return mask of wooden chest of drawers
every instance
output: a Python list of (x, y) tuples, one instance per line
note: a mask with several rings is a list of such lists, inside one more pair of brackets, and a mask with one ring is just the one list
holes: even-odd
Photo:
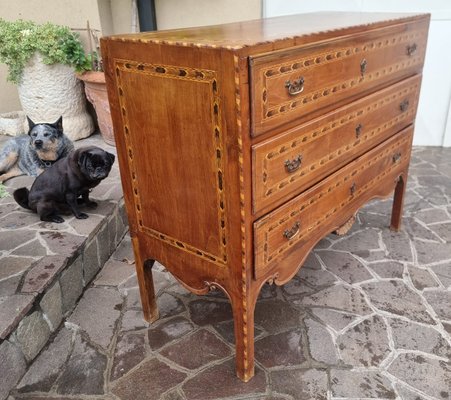
[(194, 293), (203, 294), (214, 288), (223, 290), (231, 301), (234, 317), (237, 375), (247, 382), (254, 374), (254, 308), (260, 289), (266, 282), (283, 284), (296, 274), (310, 251), (321, 238), (347, 224), (361, 206), (371, 198), (388, 196), (394, 189), (394, 198), (391, 227), (399, 230), (429, 23), (429, 15), (318, 13), (200, 28), (117, 36), (102, 39), (108, 89), (124, 190), (145, 318), (150, 321), (158, 318), (151, 269), (154, 260), (158, 260), (185, 286)]

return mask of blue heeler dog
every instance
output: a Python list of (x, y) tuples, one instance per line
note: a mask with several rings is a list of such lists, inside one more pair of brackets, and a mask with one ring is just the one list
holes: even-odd
[(49, 167), (56, 161), (68, 155), (74, 148), (72, 141), (63, 133), (62, 116), (54, 123), (35, 123), (27, 116), (29, 127), (28, 135), (22, 135), (8, 140), (0, 153), (0, 183), (15, 176), (24, 175), (37, 176), (45, 169)]

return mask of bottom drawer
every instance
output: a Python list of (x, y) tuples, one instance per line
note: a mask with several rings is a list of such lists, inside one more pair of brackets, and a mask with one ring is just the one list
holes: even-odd
[(255, 278), (258, 278), (274, 267), (286, 254), (312, 240), (316, 236), (318, 241), (324, 235), (338, 227), (337, 223), (343, 219), (343, 212), (349, 214), (351, 209), (355, 211), (371, 198), (394, 189), (394, 179), (407, 168), (410, 159), (411, 145), (413, 134), (413, 126), (405, 129), (354, 161), (350, 163), (316, 185), (254, 223)]

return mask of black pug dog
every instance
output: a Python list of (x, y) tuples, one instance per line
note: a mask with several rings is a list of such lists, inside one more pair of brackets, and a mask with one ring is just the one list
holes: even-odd
[(65, 221), (58, 213), (69, 207), (77, 219), (87, 219), (88, 215), (79, 211), (79, 205), (84, 204), (90, 207), (94, 207), (98, 205), (89, 199), (89, 191), (100, 183), (109, 173), (115, 160), (115, 156), (96, 146), (89, 146), (77, 149), (64, 158), (59, 160), (37, 177), (30, 190), (23, 188), (15, 190), (13, 194), (15, 201), (22, 207), (36, 212), (42, 221), (61, 223)]

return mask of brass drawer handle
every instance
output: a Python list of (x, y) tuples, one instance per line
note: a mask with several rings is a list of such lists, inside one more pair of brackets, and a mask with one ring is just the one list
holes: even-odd
[(355, 182), (351, 185), (350, 189), (350, 193), (352, 197), (355, 194), (356, 190), (356, 186)]
[(291, 240), (292, 239), (299, 233), (300, 229), (300, 223), (298, 220), (293, 226), (292, 228), (288, 230), (288, 229), (284, 231), (283, 235), (287, 240)]
[(407, 100), (402, 101), (399, 106), (401, 111), (404, 112), (408, 109), (409, 105), (409, 100), (405, 99)]
[(290, 161), (291, 160), (286, 160), (284, 164), (285, 166), (286, 171), (289, 173), (296, 172), (294, 171), (298, 170), (301, 165), (302, 159), (302, 155), (298, 155), (296, 158)]
[(393, 163), (396, 163), (400, 161), (401, 157), (401, 153), (399, 152), (397, 153), (395, 153), (392, 158)]
[(408, 45), (406, 49), (407, 53), (408, 56), (412, 56), (417, 50), (417, 45), (418, 44), (414, 43), (410, 45)]
[(358, 124), (355, 129), (356, 135), (357, 140), (360, 136), (362, 132), (363, 126), (362, 124)]
[(285, 86), (288, 90), (288, 94), (292, 96), (294, 96), (303, 92), (304, 88), (304, 77), (299, 77), (301, 78), (294, 80), (292, 83), (290, 80), (286, 81)]
[(368, 63), (366, 59), (363, 59), (360, 64), (360, 71), (362, 76), (364, 76), (365, 72), (366, 72), (367, 66)]

